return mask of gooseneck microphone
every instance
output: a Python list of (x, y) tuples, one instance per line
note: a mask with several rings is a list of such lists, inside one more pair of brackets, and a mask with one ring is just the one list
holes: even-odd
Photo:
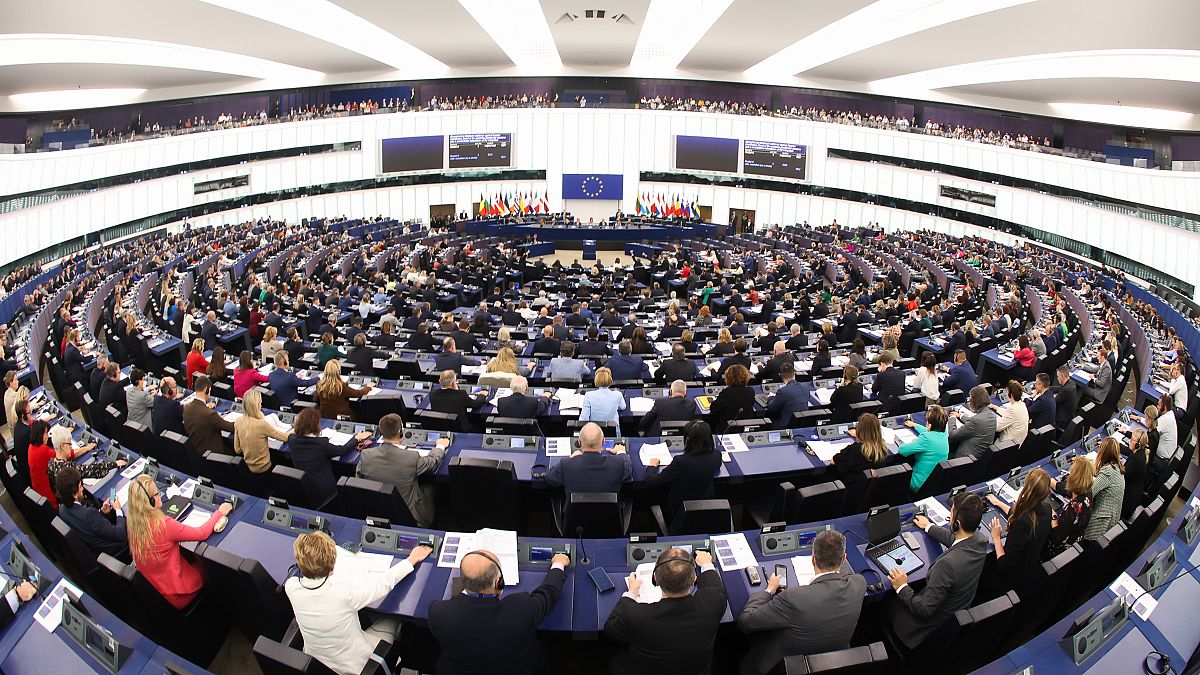
[(578, 544), (581, 554), (580, 563), (585, 564), (591, 564), (583, 542), (583, 525), (576, 525), (576, 532)]

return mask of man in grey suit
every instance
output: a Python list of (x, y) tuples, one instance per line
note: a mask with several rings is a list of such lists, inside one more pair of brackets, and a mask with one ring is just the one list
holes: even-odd
[(1086, 393), (1089, 397), (1098, 402), (1103, 402), (1111, 390), (1113, 378), (1112, 366), (1108, 357), (1110, 353), (1106, 345), (1100, 345), (1098, 353), (1098, 365), (1086, 365), (1081, 369), (1094, 374), (1093, 378), (1086, 389)]
[(574, 358), (574, 344), (569, 341), (563, 341), (560, 348), (560, 355), (552, 359), (547, 369), (546, 379), (583, 381), (589, 374), (589, 368), (585, 361)]
[(768, 578), (767, 589), (751, 594), (737, 621), (738, 628), (747, 633), (763, 633), (741, 661), (739, 672), (743, 675), (767, 674), (784, 656), (820, 653), (848, 648), (858, 621), (866, 588), (866, 579), (852, 571), (846, 560), (845, 537), (836, 530), (826, 530), (817, 535), (813, 542), (813, 565), (816, 576), (805, 585), (794, 583), (780, 592), (778, 575)]
[(400, 447), (402, 440), (403, 423), (400, 416), (393, 413), (381, 418), (378, 428), (382, 439), (381, 443), (365, 449), (362, 453), (357, 469), (358, 476), (396, 486), (419, 527), (427, 528), (432, 525), (435, 513), (433, 496), (429, 487), (418, 485), (418, 475), (435, 471), (445, 455), (449, 440), (442, 437), (426, 457), (415, 451)]
[(978, 495), (964, 491), (954, 498), (950, 518), (952, 529), (934, 525), (923, 515), (914, 516), (913, 523), (938, 543), (947, 548), (928, 569), (925, 587), (917, 593), (908, 584), (908, 577), (901, 569), (893, 569), (887, 577), (896, 592), (896, 601), (887, 604), (887, 613), (891, 621), (891, 628), (901, 643), (909, 650), (917, 649), (942, 623), (956, 612), (971, 607), (988, 551), (988, 540), (977, 531), (986, 506)]
[(965, 421), (958, 412), (952, 414), (958, 421), (958, 425), (950, 434), (948, 438), (951, 456), (955, 458), (969, 456), (978, 459), (983, 457), (995, 440), (997, 419), (995, 412), (989, 408), (990, 399), (984, 386), (974, 386), (968, 394), (967, 407), (975, 414)]

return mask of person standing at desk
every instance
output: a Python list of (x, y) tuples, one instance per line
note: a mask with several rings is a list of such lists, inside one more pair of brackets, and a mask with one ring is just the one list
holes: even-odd
[(737, 620), (737, 627), (744, 632), (760, 634), (741, 662), (739, 672), (743, 675), (766, 675), (786, 656), (829, 652), (848, 648), (861, 612), (866, 586), (864, 577), (854, 573), (847, 563), (845, 537), (837, 530), (825, 530), (814, 537), (812, 560), (815, 575), (807, 584), (794, 583), (780, 591), (779, 577), (773, 574), (768, 580), (766, 590), (752, 593)]
[(618, 493), (622, 485), (630, 481), (632, 477), (631, 463), (623, 445), (615, 445), (611, 452), (603, 451), (604, 435), (600, 426), (594, 423), (588, 423), (581, 428), (579, 434), (580, 449), (555, 464), (547, 473), (546, 484), (555, 487), (563, 487), (568, 500), (573, 492), (595, 492)]
[(197, 338), (192, 343), (191, 349), (186, 360), (186, 372), (188, 387), (195, 389), (195, 376), (205, 374), (209, 365), (209, 361), (203, 355), (206, 343), (204, 338)]
[(714, 496), (713, 480), (721, 465), (721, 456), (715, 452), (711, 427), (705, 421), (693, 420), (682, 429), (685, 443), (683, 455), (674, 456), (668, 466), (660, 470), (661, 463), (658, 458), (651, 459), (647, 468), (645, 482), (649, 488), (668, 484), (669, 488), (665, 501), (668, 523), (678, 514), (684, 501), (710, 499)]
[(1007, 517), (1008, 533), (1003, 532), (999, 518), (993, 520), (990, 529), (990, 536), (995, 552), (995, 563), (982, 580), (981, 600), (996, 598), (1010, 590), (1017, 590), (1020, 597), (1030, 597), (1028, 590), (1037, 578), (1038, 570), (1052, 525), (1053, 513), (1049, 500), (1050, 482), (1049, 476), (1044, 469), (1036, 468), (1028, 474), (1020, 492), (1011, 508), (994, 494), (986, 495), (987, 501)]
[(403, 440), (403, 421), (399, 415), (392, 413), (382, 417), (379, 423), (379, 432), (382, 439), (381, 443), (363, 450), (357, 468), (357, 476), (396, 486), (418, 527), (429, 528), (432, 524), (435, 516), (434, 497), (431, 486), (421, 486), (418, 481), (418, 476), (435, 471), (442, 460), (450, 443), (448, 438), (440, 438), (426, 457), (417, 452), (401, 447)]
[(228, 502), (221, 504), (202, 525), (191, 527), (164, 515), (162, 496), (153, 478), (144, 473), (135, 478), (129, 489), (124, 507), (126, 514), (131, 556), (138, 570), (153, 587), (176, 609), (182, 609), (193, 601), (204, 585), (203, 566), (199, 560), (185, 558), (182, 554), (181, 542), (203, 541), (211, 536), (217, 523), (227, 516), (233, 506)]
[(543, 672), (545, 657), (535, 630), (552, 611), (562, 594), (570, 559), (560, 552), (552, 557), (551, 566), (543, 581), (532, 593), (512, 592), (502, 595), (505, 585), (499, 559), (489, 550), (478, 550), (467, 553), (460, 558), (459, 569), (464, 591), (449, 598), (432, 602), (429, 607), (429, 628), (442, 650), (435, 670), (442, 675), (518, 675)]
[(644, 580), (634, 572), (626, 579), (628, 590), (617, 603), (604, 625), (604, 634), (610, 641), (626, 646), (610, 660), (610, 672), (620, 675), (679, 673), (707, 674), (711, 672), (713, 647), (720, 621), (727, 607), (726, 591), (708, 552), (699, 550), (694, 557), (682, 548), (669, 548), (659, 557), (649, 582), (662, 589), (662, 600), (645, 605), (636, 601)]
[(910, 420), (905, 421), (906, 426), (915, 430), (918, 438), (898, 447), (897, 452), (901, 457), (913, 457), (914, 463), (910, 485), (910, 489), (914, 494), (918, 492), (933, 470), (939, 462), (947, 459), (949, 449), (946, 428), (948, 417), (946, 410), (940, 406), (931, 406), (926, 413), (926, 425), (916, 424)]
[(914, 516), (913, 524), (947, 549), (929, 567), (924, 588), (918, 593), (909, 586), (907, 574), (899, 569), (891, 569), (887, 579), (896, 592), (895, 599), (885, 607), (892, 630), (903, 647), (915, 651), (943, 622), (957, 611), (970, 607), (976, 592), (988, 550), (988, 542), (978, 530), (985, 507), (983, 500), (975, 494), (964, 491), (954, 497), (950, 517), (951, 529), (935, 525), (922, 515)]
[(385, 598), (398, 583), (410, 575), (416, 566), (432, 552), (432, 548), (424, 544), (416, 546), (407, 557), (381, 574), (364, 576), (351, 574), (334, 574), (337, 558), (337, 549), (332, 539), (325, 532), (301, 533), (292, 545), (298, 576), (289, 575), (283, 586), (295, 614), (297, 624), (303, 637), (304, 651), (337, 673), (359, 673), (368, 664), (379, 641), (395, 644), (402, 627), (397, 617), (377, 615), (365, 631), (361, 626), (359, 612)]

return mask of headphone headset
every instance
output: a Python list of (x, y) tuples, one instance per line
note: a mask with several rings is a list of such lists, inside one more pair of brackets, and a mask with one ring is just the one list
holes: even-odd
[(657, 563), (652, 571), (651, 580), (652, 585), (658, 586), (656, 575), (657, 569), (665, 564), (676, 561), (682, 561), (686, 562), (693, 567), (694, 578), (700, 576), (695, 573), (695, 562), (693, 558), (688, 556), (683, 556), (675, 555), (663, 559), (658, 562)]
[(464, 558), (471, 555), (477, 555), (485, 558), (492, 562), (496, 569), (498, 574), (498, 579), (496, 585), (496, 591), (502, 591), (505, 587), (505, 582), (501, 565), (498, 559), (491, 554), (477, 550), (466, 553), (463, 557)]
[(1171, 665), (1171, 660), (1169, 656), (1157, 650), (1152, 650), (1145, 658), (1143, 665), (1144, 672), (1148, 675), (1173, 675), (1174, 671)]
[(141, 490), (146, 496), (151, 507), (155, 507), (154, 498), (148, 491), (144, 485), (142, 481), (135, 479), (134, 483), (135, 482)]

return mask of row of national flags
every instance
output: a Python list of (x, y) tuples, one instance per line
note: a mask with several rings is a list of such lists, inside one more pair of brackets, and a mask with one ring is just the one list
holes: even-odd
[(549, 213), (548, 204), (544, 194), (534, 193), (499, 193), (488, 196), (481, 196), (479, 203), (479, 216), (492, 216), (539, 213)]
[(661, 193), (654, 195), (644, 193), (638, 195), (636, 202), (636, 211), (638, 215), (648, 215), (653, 216), (690, 218), (695, 219), (701, 217), (696, 198), (689, 200), (678, 195), (668, 196)]

